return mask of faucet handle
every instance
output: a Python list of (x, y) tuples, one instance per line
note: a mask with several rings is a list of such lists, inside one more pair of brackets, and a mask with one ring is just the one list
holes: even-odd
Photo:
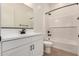
[(25, 34), (27, 32), (25, 30), (27, 29), (23, 28), (22, 29), (20, 32), (20, 34)]

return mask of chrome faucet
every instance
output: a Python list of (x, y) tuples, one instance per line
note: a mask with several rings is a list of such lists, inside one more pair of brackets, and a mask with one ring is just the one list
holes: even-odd
[(20, 32), (20, 34), (25, 34), (27, 32), (25, 30), (27, 29), (23, 28)]
[[(20, 31), (20, 34), (25, 34), (27, 32), (25, 30), (27, 29), (23, 28), (22, 27), (22, 31)], [(28, 27), (28, 25), (20, 24), (20, 26), (24, 27)]]

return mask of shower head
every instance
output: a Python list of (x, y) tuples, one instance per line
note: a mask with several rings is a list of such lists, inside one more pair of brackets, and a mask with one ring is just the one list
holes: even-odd
[(51, 15), (51, 13), (49, 11), (48, 13), (44, 13), (47, 15)]

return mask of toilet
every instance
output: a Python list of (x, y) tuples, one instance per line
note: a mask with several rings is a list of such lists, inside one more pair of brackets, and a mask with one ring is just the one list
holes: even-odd
[(51, 54), (53, 44), (50, 40), (46, 40), (45, 42), (44, 40), (44, 53), (49, 54)]

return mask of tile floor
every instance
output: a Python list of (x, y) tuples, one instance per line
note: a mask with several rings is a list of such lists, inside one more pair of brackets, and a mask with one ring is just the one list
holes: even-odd
[(62, 50), (56, 48), (52, 48), (51, 51), (51, 53), (50, 54), (44, 53), (44, 56), (76, 56), (78, 55), (70, 52), (69, 52)]

